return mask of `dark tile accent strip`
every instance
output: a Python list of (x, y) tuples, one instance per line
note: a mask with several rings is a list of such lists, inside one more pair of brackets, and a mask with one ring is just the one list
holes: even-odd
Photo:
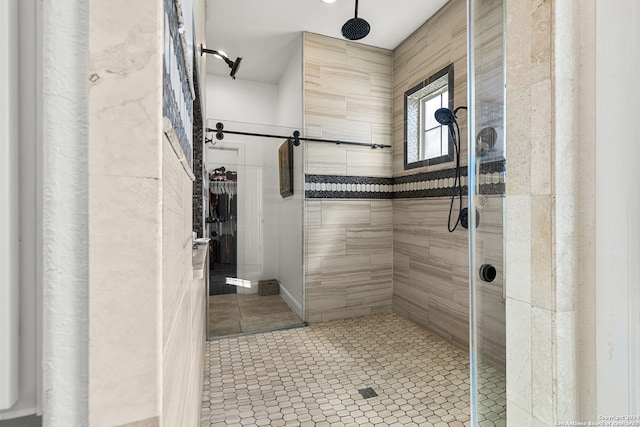
[[(193, 102), (187, 74), (187, 66), (184, 60), (183, 48), (178, 31), (179, 25), (177, 8), (173, 0), (164, 0), (164, 11), (168, 29), (169, 37), (165, 37), (164, 43), (169, 43), (173, 46), (174, 58), (179, 76), (179, 83), (181, 87), (182, 99), (178, 99), (179, 95), (175, 92), (180, 92), (179, 87), (173, 88), (172, 77), (169, 73), (168, 65), (170, 60), (165, 52), (163, 56), (163, 116), (167, 117), (170, 121), (189, 164), (193, 168), (193, 139), (192, 130), (194, 114)], [(182, 112), (185, 107), (190, 124), (184, 123)]]
[(311, 183), (346, 184), (366, 184), (389, 185), (394, 185), (394, 178), (374, 177), (348, 176), (324, 175), (306, 175), (305, 182)]
[[(455, 175), (455, 168), (431, 172), (424, 172), (395, 178), (373, 177), (360, 177), (329, 175), (305, 175), (305, 198), (310, 199), (388, 199), (442, 197), (451, 196), (454, 192), (454, 188), (450, 186)], [(505, 188), (503, 171), (505, 162), (501, 160), (480, 165), (480, 193), (485, 194), (504, 194)], [(467, 167), (462, 167), (461, 173), (465, 182), (467, 177)], [(463, 195), (467, 195), (467, 187), (465, 184), (462, 188)], [(497, 180), (496, 173), (501, 175)], [(409, 190), (405, 188), (414, 188)]]
[(308, 199), (329, 199), (333, 198), (348, 199), (393, 199), (393, 192), (388, 192), (385, 193), (381, 192), (378, 193), (374, 192), (353, 192), (331, 191), (305, 191), (305, 197)]
[(199, 82), (196, 69), (194, 81), (194, 85), (196, 96), (194, 103), (193, 152), (193, 170), (195, 177), (193, 184), (193, 191), (192, 230), (196, 231), (198, 237), (204, 237), (204, 205), (204, 190), (209, 191), (204, 186), (204, 121), (202, 111)]

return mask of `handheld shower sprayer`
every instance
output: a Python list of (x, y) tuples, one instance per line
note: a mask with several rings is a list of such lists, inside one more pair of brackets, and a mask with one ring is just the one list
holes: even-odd
[[(460, 222), (462, 210), (462, 194), (463, 192), (461, 180), (460, 153), (460, 130), (457, 122), (456, 113), (461, 109), (468, 109), (464, 105), (452, 110), (448, 108), (441, 108), (435, 111), (434, 115), (437, 122), (448, 127), (451, 138), (455, 148), (455, 154), (456, 160), (454, 184), (451, 199), (448, 221), (448, 232), (454, 232)], [(453, 206), (457, 195), (458, 196), (459, 202), (458, 213), (457, 218), (453, 226), (451, 225), (453, 208)]]

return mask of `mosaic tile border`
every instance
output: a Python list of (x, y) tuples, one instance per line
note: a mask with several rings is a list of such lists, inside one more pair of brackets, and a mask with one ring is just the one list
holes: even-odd
[[(430, 172), (426, 172), (394, 178), (348, 176), (326, 175), (305, 175), (305, 199), (316, 199), (320, 198), (331, 199), (335, 198), (340, 199), (348, 198), (353, 199), (386, 199), (443, 197), (452, 195), (455, 175), (455, 168)], [(481, 193), (496, 195), (505, 194), (505, 185), (506, 173), (504, 169), (505, 161), (501, 160), (481, 165), (478, 179)], [(467, 182), (467, 168), (463, 167), (461, 171), (464, 196), (468, 193)]]
[(194, 117), (191, 80), (188, 74), (183, 45), (178, 32), (179, 22), (178, 11), (174, 1), (164, 0), (164, 29), (163, 80), (163, 116), (169, 118), (185, 156), (191, 168), (193, 168), (193, 125)]

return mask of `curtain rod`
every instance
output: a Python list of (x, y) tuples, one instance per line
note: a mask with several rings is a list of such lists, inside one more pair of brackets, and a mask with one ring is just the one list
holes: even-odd
[(224, 133), (240, 135), (263, 137), (292, 140), (295, 146), (300, 145), (300, 141), (311, 141), (318, 142), (350, 145), (354, 145), (371, 147), (372, 149), (383, 148), (390, 148), (392, 145), (366, 143), (326, 139), (312, 138), (300, 137), (300, 131), (294, 131), (292, 136), (283, 136), (277, 135), (256, 133), (224, 130), (224, 125), (220, 122), (218, 122), (215, 129), (211, 128), (206, 128), (206, 132), (216, 132), (216, 139), (221, 140), (224, 138)]

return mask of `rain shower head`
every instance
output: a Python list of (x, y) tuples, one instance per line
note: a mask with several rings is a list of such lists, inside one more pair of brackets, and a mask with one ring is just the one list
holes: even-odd
[(355, 17), (348, 20), (342, 27), (342, 34), (346, 39), (351, 40), (359, 40), (365, 37), (369, 34), (370, 30), (370, 26), (368, 22), (362, 18), (358, 18), (358, 0), (355, 0)]
[(436, 110), (434, 115), (437, 122), (443, 125), (451, 125), (456, 122), (456, 118), (454, 112), (447, 108), (441, 108)]

